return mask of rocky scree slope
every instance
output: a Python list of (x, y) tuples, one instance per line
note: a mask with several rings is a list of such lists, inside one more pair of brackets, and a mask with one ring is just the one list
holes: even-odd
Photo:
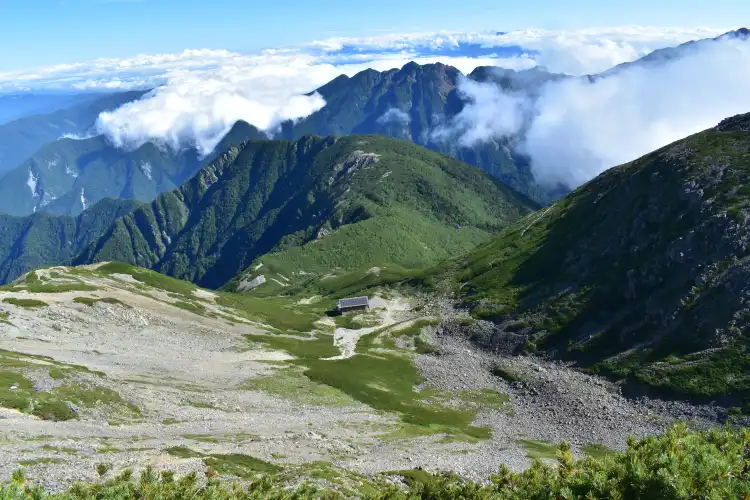
[(645, 391), (663, 396), (715, 400), (727, 405), (747, 405), (750, 383), (750, 115), (740, 115), (724, 121), (716, 127), (674, 143), (632, 162), (609, 170), (554, 205), (526, 217), (462, 258), (452, 260), (449, 272), (439, 271), (434, 277), (454, 283), (459, 297), (475, 316), (494, 321), (494, 328), (476, 335), (477, 342), (496, 348), (538, 350), (625, 380), (625, 390), (637, 395)]
[[(162, 195), (153, 202), (118, 221), (101, 239), (75, 260), (77, 264), (100, 261), (122, 261), (149, 268), (208, 287), (220, 287), (262, 255), (307, 244), (325, 246), (327, 241), (340, 241), (335, 252), (323, 252), (328, 259), (316, 261), (333, 271), (388, 263), (420, 268), (469, 249), (530, 210), (526, 202), (479, 170), (407, 142), (373, 136), (352, 136), (338, 139), (307, 136), (298, 141), (251, 141), (230, 149), (177, 190)], [(337, 233), (346, 232), (343, 240)]]

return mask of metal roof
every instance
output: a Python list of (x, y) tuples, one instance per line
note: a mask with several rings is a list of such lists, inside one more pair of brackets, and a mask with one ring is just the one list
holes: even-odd
[(366, 295), (361, 297), (349, 298), (344, 299), (340, 299), (338, 306), (340, 309), (345, 308), (357, 307), (364, 306), (369, 306), (369, 299)]

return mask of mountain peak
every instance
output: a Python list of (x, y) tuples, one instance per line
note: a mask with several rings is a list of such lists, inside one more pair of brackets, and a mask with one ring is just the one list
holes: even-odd
[(746, 28), (747, 27), (743, 27), (736, 30), (728, 32), (722, 35), (718, 38), (735, 38), (743, 40), (747, 40), (750, 36), (750, 29)]

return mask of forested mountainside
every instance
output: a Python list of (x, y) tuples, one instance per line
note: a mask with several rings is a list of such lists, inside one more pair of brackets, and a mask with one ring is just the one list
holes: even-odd
[(222, 286), (261, 255), (305, 245), (302, 272), (339, 271), (388, 263), (418, 268), (466, 251), (530, 210), (532, 204), (475, 168), (405, 141), (373, 136), (350, 136), (342, 138), (307, 136), (297, 141), (250, 141), (229, 150), (178, 189), (165, 194), (119, 221), (75, 263), (117, 260), (132, 263), (210, 287)]
[(0, 214), (0, 284), (8, 283), (25, 273), (37, 268), (68, 263), (111, 226), (114, 221), (138, 208), (142, 204), (135, 200), (124, 200), (104, 199), (78, 216), (57, 216), (41, 213), (23, 217), (11, 216)]

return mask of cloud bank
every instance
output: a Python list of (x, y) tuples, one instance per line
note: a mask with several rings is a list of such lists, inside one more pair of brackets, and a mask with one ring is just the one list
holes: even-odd
[(546, 84), (534, 103), (528, 97), (503, 94), (494, 85), (465, 81), (460, 88), (470, 102), (452, 123), (450, 131), (459, 135), (462, 144), (469, 145), (500, 137), (519, 136), (523, 138), (522, 149), (530, 158), (534, 175), (540, 182), (553, 185), (560, 183), (572, 189), (589, 180), (607, 168), (628, 162), (665, 145), (715, 125), (722, 119), (738, 113), (750, 112), (750, 41), (725, 39), (714, 43), (703, 44), (683, 57), (660, 65), (641, 66), (635, 65), (613, 75), (590, 82), (586, 79), (573, 78)]
[[(96, 128), (119, 146), (131, 148), (152, 140), (175, 148), (192, 145), (207, 154), (238, 119), (244, 121), (271, 133), (283, 120), (304, 118), (326, 104), (319, 95), (305, 95), (342, 73), (352, 75), (366, 68), (385, 70), (413, 61), (423, 64), (441, 61), (468, 73), (478, 66), (495, 66), (519, 70), (542, 66), (550, 71), (576, 75), (593, 74), (636, 59), (656, 49), (719, 35), (726, 29), (651, 28), (632, 26), (571, 31), (523, 30), (509, 32), (397, 34), (363, 38), (331, 38), (301, 46), (244, 54), (221, 50), (189, 50), (176, 54), (141, 55), (123, 59), (105, 59), (22, 71), (0, 72), (0, 93), (23, 90), (99, 90), (155, 88), (141, 100), (101, 116)], [(436, 139), (457, 136), (461, 145), (470, 146), (497, 138), (524, 134), (523, 150), (531, 157), (534, 173), (541, 182), (576, 187), (610, 166), (622, 163), (672, 141), (715, 124), (724, 117), (750, 109), (750, 62), (745, 44), (723, 41), (662, 67), (632, 68), (593, 83), (578, 78), (544, 85), (537, 99), (502, 92), (494, 86), (464, 80), (459, 89), (468, 104), (449, 126), (436, 132)], [(408, 114), (390, 109), (380, 120), (408, 123)]]
[(118, 147), (135, 148), (151, 140), (177, 149), (186, 145), (195, 146), (201, 154), (208, 154), (237, 121), (243, 120), (262, 130), (271, 132), (283, 121), (302, 118), (323, 107), (326, 102), (317, 94), (303, 94), (337, 76), (337, 70), (330, 65), (311, 64), (310, 60), (300, 57), (275, 56), (243, 60), (243, 64), (224, 64), (215, 69), (178, 72), (171, 75), (165, 85), (154, 90), (142, 99), (125, 105), (114, 111), (101, 113), (97, 125), (98, 132), (107, 135)]
[(229, 51), (200, 49), (171, 54), (146, 54), (120, 59), (102, 59), (23, 70), (0, 72), (0, 93), (32, 89), (57, 89), (61, 90), (150, 88), (165, 84), (178, 74), (191, 71), (217, 70), (225, 66), (256, 66), (266, 57), (271, 63), (279, 57), (300, 56), (312, 65), (334, 65), (345, 74), (352, 74), (362, 68), (387, 69), (401, 66), (411, 60), (421, 63), (440, 61), (468, 72), (481, 65), (493, 65), (514, 69), (525, 69), (538, 65), (546, 66), (550, 71), (572, 74), (598, 73), (620, 63), (633, 60), (659, 48), (672, 46), (692, 40), (718, 36), (727, 29), (626, 26), (580, 30), (518, 30), (505, 33), (491, 32), (468, 33), (454, 32), (396, 34), (357, 38), (330, 38), (295, 47), (267, 50), (257, 54), (241, 54)]

